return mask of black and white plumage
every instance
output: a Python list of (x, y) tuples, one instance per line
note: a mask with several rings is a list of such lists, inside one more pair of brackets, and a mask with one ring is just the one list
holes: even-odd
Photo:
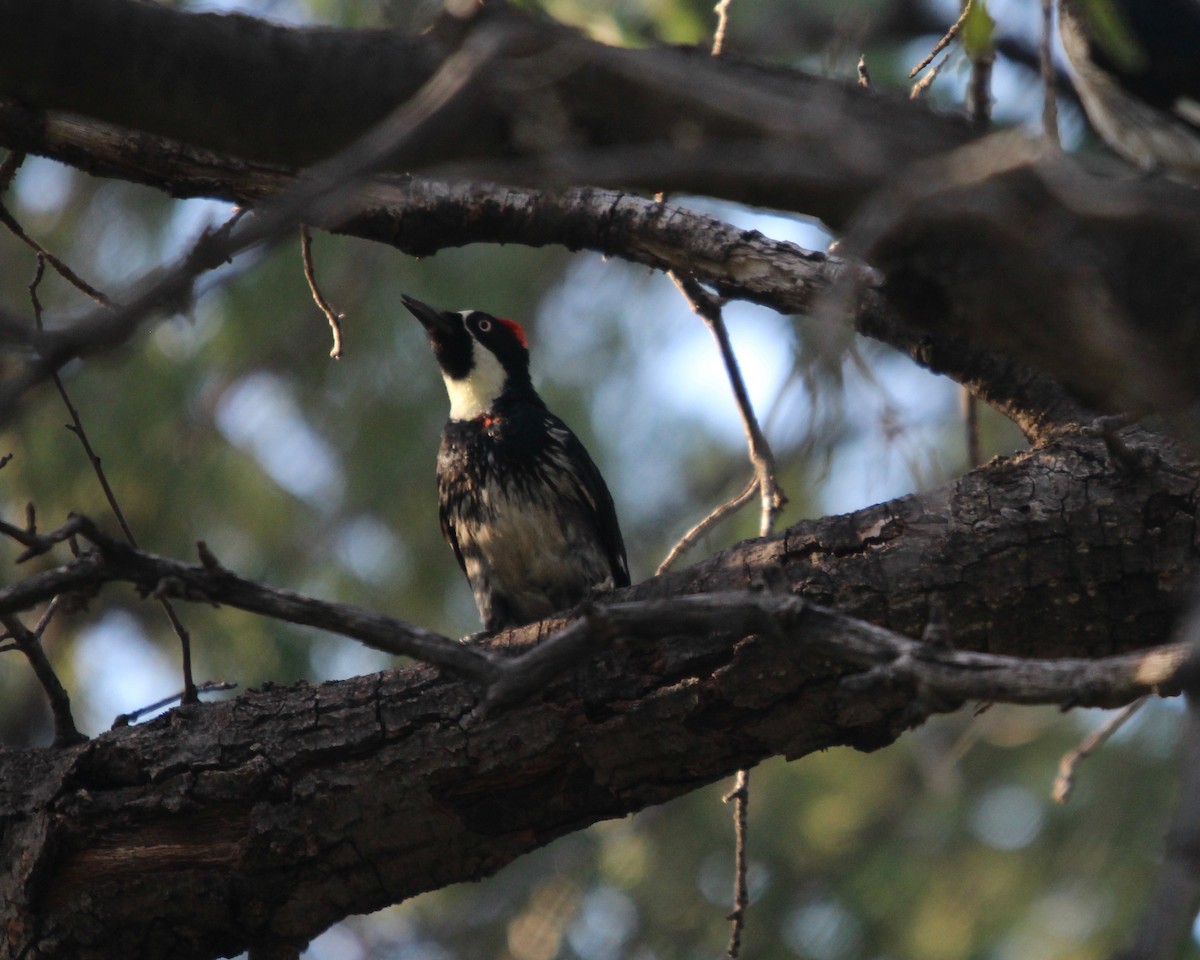
[(1092, 125), (1114, 150), (1142, 170), (1165, 173), (1200, 184), (1200, 0), (1060, 0), (1060, 33), (1074, 73), (1075, 85)]
[(402, 302), (426, 329), (450, 397), (450, 418), (443, 431), (437, 462), (441, 527), (471, 585), (485, 629), (492, 631), (538, 620), (577, 603), (595, 588), (627, 586), (630, 581), (624, 546), (612, 498), (596, 465), (574, 433), (548, 409), (531, 384), (526, 336), (517, 323), (478, 311), (444, 312), (405, 295)]

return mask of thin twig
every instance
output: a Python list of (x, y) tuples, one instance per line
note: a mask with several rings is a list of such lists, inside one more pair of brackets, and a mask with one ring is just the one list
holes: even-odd
[(695, 311), (710, 329), (718, 345), (742, 420), (749, 447), (749, 454), (758, 481), (762, 510), (760, 525), (760, 536), (768, 536), (773, 530), (775, 521), (786, 499), (777, 482), (774, 455), (760, 427), (749, 398), (747, 389), (723, 319), (720, 301), (693, 278), (670, 270), (670, 277)]
[[(127, 726), (143, 716), (177, 701), (183, 702), (188, 691), (184, 690), (143, 707), (117, 716), (112, 725), (112, 729)], [(196, 686), (195, 690), (196, 694), (236, 689), (238, 685), (236, 682), (211, 680)]]
[(342, 338), (341, 323), (345, 315), (337, 311), (326, 300), (317, 283), (312, 257), (311, 247), (312, 243), (310, 230), (307, 224), (300, 224), (303, 271), (315, 303), (327, 318), (331, 331), (333, 343), (330, 353), (331, 358), (338, 359), (342, 358)]
[(71, 711), (69, 697), (44, 652), (38, 635), (29, 629), (13, 614), (0, 615), (0, 621), (14, 644), (24, 654), (48, 698), (53, 716), (55, 731), (54, 746), (67, 746), (86, 741), (87, 737), (80, 733), (75, 725)]
[(1057, 78), (1052, 56), (1053, 0), (1042, 0), (1042, 33), (1039, 46), (1039, 64), (1044, 96), (1043, 111), (1043, 129), (1045, 138), (1057, 148), (1061, 147), (1057, 115)]
[(13, 234), (37, 253), (39, 260), (44, 259), (66, 280), (95, 302), (110, 309), (117, 309), (118, 305), (102, 292), (84, 280), (68, 266), (36, 240), (29, 236), (15, 218), (1, 202), (0, 204), (0, 222)]
[(737, 772), (734, 789), (722, 799), (726, 802), (735, 801), (734, 819), (735, 827), (735, 880), (733, 910), (728, 917), (732, 927), (726, 955), (735, 960), (740, 956), (742, 935), (744, 931), (745, 913), (749, 903), (747, 876), (747, 829), (749, 794), (749, 771), (744, 769)]
[(948, 61), (950, 55), (948, 53), (937, 63), (919, 80), (913, 85), (910, 91), (910, 100), (918, 100), (934, 81), (940, 71)]
[(55, 596), (50, 602), (35, 626), (33, 632), (39, 639), (43, 636), (51, 621), (61, 605), (62, 600), (61, 596)]
[(711, 56), (718, 57), (723, 53), (724, 43), (728, 24), (729, 8), (732, 0), (719, 0), (713, 9), (718, 17), (711, 52)]
[[(91, 444), (78, 411), (71, 399), (58, 372), (53, 370), (51, 378), (72, 422), (67, 427), (78, 439), (99, 482), (109, 507), (129, 544), (135, 548), (139, 546), (102, 466), (101, 459)], [(180, 642), (185, 703), (198, 702), (192, 675), (190, 635), (168, 599), (160, 598), (159, 602), (173, 630)], [(35, 275), (28, 287), (34, 313), (35, 323), (40, 332), (43, 326), (42, 307), (38, 294), (38, 288), (43, 278), (47, 255), (39, 249)]]
[[(786, 499), (777, 481), (775, 458), (755, 414), (723, 317), (721, 302), (692, 277), (670, 271), (669, 276), (697, 314), (709, 328), (718, 345), (742, 420), (747, 439), (749, 456), (755, 472), (751, 487), (712, 514), (698, 525), (706, 529), (722, 517), (727, 516), (751, 495), (754, 487), (758, 488), (761, 503), (760, 536), (768, 536), (773, 532), (776, 519)], [(738, 771), (737, 786), (730, 796), (735, 798), (735, 830), (737, 850), (735, 859), (734, 908), (729, 917), (731, 928), (728, 955), (735, 960), (739, 956), (748, 900), (746, 870), (746, 820), (749, 797), (749, 770)]]
[(1103, 724), (1089, 735), (1075, 748), (1064, 755), (1060, 760), (1059, 769), (1052, 788), (1052, 797), (1057, 803), (1064, 804), (1068, 801), (1073, 790), (1075, 773), (1079, 764), (1103, 746), (1147, 701), (1148, 697), (1143, 696), (1115, 713)]
[(752, 500), (759, 489), (760, 483), (758, 477), (754, 475), (740, 493), (717, 507), (682, 536), (657, 568), (655, 575), (660, 575), (668, 571), (683, 553), (711, 528)]
[(872, 83), (865, 59), (865, 54), (861, 54), (856, 66), (858, 81), (858, 85), (863, 88), (870, 88)]
[(209, 550), (199, 564), (187, 564), (145, 553), (105, 533), (90, 518), (73, 513), (61, 528), (40, 535), (0, 520), (0, 532), (27, 546), (26, 555), (39, 555), (78, 535), (97, 548), (54, 570), (44, 571), (0, 589), (0, 613), (18, 613), (66, 592), (92, 593), (105, 582), (119, 581), (132, 583), (146, 596), (171, 597), (190, 602), (225, 605), (292, 623), (314, 627), (354, 638), (373, 648), (418, 659), (488, 685), (500, 675), (491, 657), (469, 646), (408, 622), (349, 605), (328, 603), (285, 590), (276, 589), (241, 578), (214, 561)]
[(910, 71), (909, 79), (913, 78), (930, 64), (938, 54), (950, 44), (958, 34), (970, 11), (974, 0), (967, 0), (959, 17), (942, 38), (936, 43), (927, 56)]

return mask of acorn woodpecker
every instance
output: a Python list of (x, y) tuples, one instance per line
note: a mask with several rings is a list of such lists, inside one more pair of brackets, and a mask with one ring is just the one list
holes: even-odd
[(1200, 184), (1200, 0), (1060, 0), (1060, 30), (1064, 47), (1073, 68), (1075, 85), (1093, 127), (1115, 151), (1143, 170), (1159, 171)]
[(437, 462), (441, 528), (470, 584), (487, 632), (532, 622), (580, 602), (592, 589), (627, 586), (630, 582), (625, 550), (612, 498), (599, 471), (579, 439), (546, 405), (531, 385), (526, 335), (518, 323), (475, 310), (442, 311), (404, 294), (401, 301), (426, 329), (450, 399), (450, 417), (443, 431)]

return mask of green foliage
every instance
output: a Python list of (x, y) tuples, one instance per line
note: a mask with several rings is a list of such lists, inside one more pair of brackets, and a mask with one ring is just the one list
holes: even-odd
[(968, 11), (961, 30), (962, 41), (964, 49), (970, 58), (975, 59), (991, 55), (994, 43), (994, 35), (996, 24), (988, 12), (986, 0), (975, 0)]

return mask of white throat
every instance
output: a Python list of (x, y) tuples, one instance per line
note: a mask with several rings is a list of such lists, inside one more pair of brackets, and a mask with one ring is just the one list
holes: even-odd
[(472, 342), (474, 365), (469, 375), (462, 379), (454, 379), (442, 374), (450, 401), (450, 419), (455, 420), (473, 420), (488, 412), (503, 391), (506, 375), (501, 363), (490, 350)]

